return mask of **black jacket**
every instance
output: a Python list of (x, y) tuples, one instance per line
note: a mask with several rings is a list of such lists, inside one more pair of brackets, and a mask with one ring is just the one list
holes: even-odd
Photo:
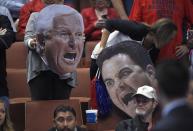
[[(87, 129), (85, 128), (79, 127), (81, 126), (76, 126), (77, 130), (78, 131), (87, 131)], [(54, 127), (53, 127), (48, 130), (49, 131), (56, 131), (58, 130)]]
[(170, 112), (169, 113), (168, 115), (164, 117), (158, 122), (153, 130), (154, 131), (193, 131), (193, 111), (191, 107), (190, 108), (187, 104), (185, 105), (184, 105), (177, 107)]
[(124, 120), (119, 123), (118, 124), (116, 127), (115, 131), (148, 131), (148, 125), (150, 124), (142, 122), (140, 118), (138, 117), (136, 117), (133, 119)]
[(15, 40), (15, 34), (12, 28), (10, 21), (9, 21), (8, 17), (4, 16), (5, 15), (0, 15), (0, 28), (5, 29), (7, 29), (6, 33), (4, 35), (0, 35), (0, 97), (3, 96), (8, 96), (8, 92), (6, 80), (6, 49), (10, 47), (11, 45)]

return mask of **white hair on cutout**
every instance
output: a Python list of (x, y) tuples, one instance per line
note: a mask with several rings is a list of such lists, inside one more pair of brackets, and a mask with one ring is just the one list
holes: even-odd
[(39, 13), (36, 24), (35, 29), (35, 30), (37, 34), (42, 33), (43, 33), (43, 34), (47, 32), (53, 28), (53, 21), (55, 17), (62, 15), (76, 15), (76, 16), (81, 18), (79, 20), (80, 26), (81, 27), (83, 31), (84, 30), (84, 26), (83, 19), (79, 12), (74, 9), (70, 7), (65, 5), (53, 4), (51, 5), (46, 7), (42, 9)]

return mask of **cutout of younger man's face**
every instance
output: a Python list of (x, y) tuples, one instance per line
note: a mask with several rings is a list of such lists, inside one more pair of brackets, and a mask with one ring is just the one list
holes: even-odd
[[(138, 87), (145, 85), (152, 85), (152, 77), (149, 73), (148, 69), (144, 70), (131, 59), (128, 55), (124, 54), (117, 54), (109, 59), (105, 60), (102, 66), (102, 75), (108, 92), (114, 104), (119, 108), (130, 116), (133, 117), (135, 114), (135, 109), (134, 102), (132, 99), (132, 95), (137, 92)], [(150, 66), (152, 65), (147, 65)]]

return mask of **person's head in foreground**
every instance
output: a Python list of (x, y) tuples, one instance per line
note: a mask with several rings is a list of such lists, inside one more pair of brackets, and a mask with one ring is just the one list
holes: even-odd
[(63, 75), (67, 73), (75, 71), (76, 68), (80, 60), (82, 54), (84, 39), (84, 28), (82, 16), (74, 9), (68, 6), (56, 4), (55, 4), (48, 6), (41, 10), (37, 19), (36, 25), (35, 28), (37, 36), (39, 50), (38, 52), (45, 62), (50, 68), (52, 70), (59, 75)]
[(148, 43), (150, 43), (146, 45), (154, 44), (156, 48), (160, 49), (170, 42), (176, 35), (177, 31), (177, 27), (171, 19), (165, 18), (163, 18), (156, 21), (156, 22), (151, 25), (149, 31), (144, 40), (144, 44)]
[(145, 85), (141, 87), (140, 86), (137, 90), (137, 92), (133, 97), (133, 98), (136, 104), (136, 111), (135, 109), (136, 115), (137, 115), (141, 117), (144, 122), (150, 122), (149, 120), (153, 119), (152, 118), (153, 113), (158, 103), (158, 99), (157, 97), (156, 90), (152, 87)]
[(0, 130), (3, 131), (14, 131), (10, 118), (8, 109), (9, 108), (5, 107), (4, 101), (0, 99)]
[(65, 106), (61, 105), (57, 107), (54, 112), (54, 128), (58, 131), (75, 131), (76, 125), (77, 125), (76, 118), (76, 114), (75, 110), (71, 107), (69, 106)]
[(161, 101), (163, 105), (165, 105), (173, 100), (179, 99), (181, 98), (185, 98), (186, 94), (188, 90), (189, 84), (189, 73), (188, 68), (185, 67), (180, 61), (174, 60), (166, 60), (159, 64), (158, 65), (156, 68), (156, 78), (158, 82), (160, 94), (160, 101)]
[(134, 102), (132, 99), (132, 97), (136, 92), (138, 88), (144, 85), (148, 85), (154, 87), (156, 87), (156, 85), (154, 77), (154, 68), (151, 60), (147, 51), (138, 43), (134, 41), (124, 41), (115, 45), (105, 48), (100, 54), (97, 60), (97, 63), (99, 67), (105, 84), (108, 92), (114, 104), (119, 108), (130, 116), (133, 117), (135, 116), (135, 111)]

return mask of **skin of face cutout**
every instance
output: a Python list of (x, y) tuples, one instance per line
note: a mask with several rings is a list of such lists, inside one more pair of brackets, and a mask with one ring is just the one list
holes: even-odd
[(79, 16), (75, 15), (63, 15), (61, 16), (55, 17), (53, 23), (53, 28), (50, 33), (50, 35), (48, 32), (48, 39), (45, 39), (45, 56), (49, 66), (53, 71), (60, 75), (70, 72), (76, 71), (75, 70), (79, 62), (82, 55), (84, 40), (83, 33), (83, 29), (80, 25), (80, 20)]
[[(145, 85), (152, 85), (152, 78), (150, 77), (148, 69), (150, 69), (151, 68), (147, 68), (147, 70), (143, 70), (140, 66), (135, 63), (128, 55), (124, 54), (117, 54), (109, 59), (105, 60), (102, 67), (102, 75), (108, 92), (114, 104), (119, 108), (130, 116), (132, 117), (135, 116), (135, 108), (134, 104), (135, 104), (133, 99), (131, 99), (132, 95), (136, 93), (138, 87)], [(149, 65), (147, 66), (152, 66), (150, 65)]]

